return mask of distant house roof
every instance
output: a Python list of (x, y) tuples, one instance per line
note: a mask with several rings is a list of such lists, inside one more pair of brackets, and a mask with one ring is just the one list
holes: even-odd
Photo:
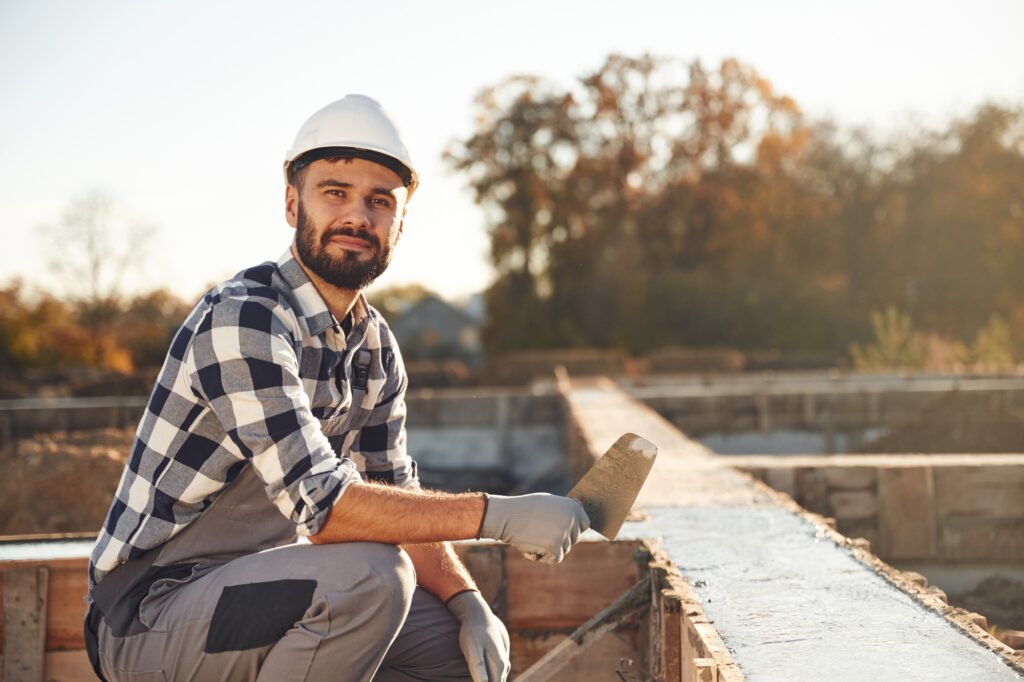
[(429, 320), (438, 323), (446, 323), (456, 326), (476, 326), (479, 322), (464, 311), (433, 294), (429, 294), (410, 305), (390, 322), (390, 326), (394, 329), (411, 322), (416, 323)]
[(404, 354), (409, 358), (442, 356), (451, 354), (475, 356), (480, 352), (479, 333), (479, 323), (464, 311), (434, 295), (429, 295), (415, 303), (389, 321), (390, 326), (398, 340)]

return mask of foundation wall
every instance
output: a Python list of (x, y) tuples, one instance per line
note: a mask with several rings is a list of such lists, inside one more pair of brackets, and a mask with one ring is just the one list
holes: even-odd
[(892, 427), (918, 415), (943, 397), (956, 392), (970, 396), (972, 403), (987, 405), (995, 412), (1024, 407), (1024, 388), (1020, 379), (994, 380), (923, 380), (886, 383), (850, 378), (802, 382), (795, 380), (737, 380), (701, 383), (635, 385), (627, 388), (632, 395), (663, 416), (691, 437), (699, 438), (711, 433), (730, 433), (787, 429), (833, 434), (862, 431), (866, 429)]
[(976, 563), (1024, 563), (1024, 455), (897, 455), (875, 456), (851, 455), (847, 456), (793, 456), (729, 457), (726, 462), (790, 496), (802, 507), (835, 520), (839, 531), (849, 537), (866, 539), (877, 554), (888, 561), (922, 561), (965, 564)]

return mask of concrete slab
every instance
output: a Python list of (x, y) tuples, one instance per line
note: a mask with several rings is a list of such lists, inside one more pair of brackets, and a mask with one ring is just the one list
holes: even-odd
[(929, 611), (869, 569), (802, 518), (784, 509), (761, 506), (646, 507), (647, 522), (626, 524), (619, 538), (655, 538), (701, 597), (703, 608), (748, 679), (758, 681), (829, 681), (984, 680), (992, 682), (1023, 679), (996, 655), (954, 628), (939, 614)]
[(721, 464), (713, 452), (685, 436), (671, 423), (606, 380), (589, 380), (581, 383), (574, 380), (569, 398), (570, 410), (577, 423), (584, 426), (584, 434), (593, 452), (602, 453), (624, 432), (633, 432), (655, 443), (659, 449), (658, 458), (636, 503), (637, 509), (660, 505), (746, 504), (768, 504), (770, 500), (756, 491), (745, 477)]

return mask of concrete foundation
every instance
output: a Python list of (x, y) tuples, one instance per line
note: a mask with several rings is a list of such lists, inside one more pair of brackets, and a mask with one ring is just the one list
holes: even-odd
[(752, 475), (789, 496), (806, 509), (836, 520), (838, 530), (848, 536), (866, 538), (879, 556), (886, 560), (957, 564), (989, 564), (1024, 565), (1024, 455), (966, 454), (962, 455), (882, 455), (729, 457), (728, 464)]
[(565, 387), (573, 427), (569, 434), (575, 468), (581, 470), (626, 430), (636, 432), (659, 445), (659, 458), (638, 503), (650, 520), (623, 530), (631, 537), (655, 537), (701, 599), (705, 612), (727, 648), (719, 667), (726, 670), (734, 663), (741, 676), (754, 680), (877, 680), (938, 679), (1019, 680), (1021, 657), (991, 637), (969, 618), (956, 615), (941, 599), (900, 576), (890, 567), (787, 499), (728, 468), (726, 461), (691, 441), (667, 421), (608, 382), (587, 382)]
[[(881, 559), (927, 573), (942, 567), (979, 570), (995, 565), (1021, 567), (1024, 537), (1018, 538), (1024, 512), (1024, 455), (988, 455), (727, 458), (717, 457), (655, 411), (608, 381), (561, 382), (561, 392), (466, 390), (416, 393), (409, 400), (410, 446), (423, 471), (451, 484), (458, 473), (491, 477), (511, 487), (537, 481), (560, 467), (579, 477), (623, 431), (635, 432), (660, 446), (658, 461), (634, 509), (643, 520), (627, 523), (621, 534), (627, 543), (587, 542), (577, 546), (562, 565), (552, 567), (525, 561), (503, 546), (473, 542), (458, 548), (483, 591), (511, 631), (516, 675), (536, 665), (558, 673), (529, 679), (633, 679), (685, 682), (692, 680), (1021, 680), (1024, 656), (987, 635), (984, 618), (947, 605), (943, 594), (920, 576), (900, 572)], [(42, 664), (47, 680), (91, 679), (80, 647), (86, 558), (90, 540), (0, 544), (0, 570), (20, 596), (28, 583), (47, 586), (34, 625), (1, 642), (45, 639)], [(789, 395), (778, 404), (763, 394), (739, 401), (754, 428), (774, 429), (796, 410), (807, 424), (824, 418), (820, 390), (809, 399), (805, 379), (786, 383)], [(863, 397), (882, 382), (831, 388), (831, 396), (848, 395), (862, 423), (882, 424), (888, 407), (885, 398)], [(595, 626), (592, 618), (640, 587), (650, 594), (614, 620)], [(975, 385), (995, 400), (1016, 400), (1013, 385)], [(544, 663), (545, 654), (573, 649), (572, 659)], [(938, 378), (924, 390), (903, 392), (925, 394), (949, 379)], [(697, 394), (699, 381), (679, 389)], [(468, 477), (460, 486), (481, 487)], [(8, 627), (20, 627), (5, 614)]]

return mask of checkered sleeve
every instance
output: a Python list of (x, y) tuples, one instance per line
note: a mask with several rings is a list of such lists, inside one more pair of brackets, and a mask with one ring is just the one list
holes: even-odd
[(230, 441), (240, 454), (250, 460), (265, 484), (266, 493), (281, 512), (295, 523), (299, 535), (314, 535), (319, 531), (331, 508), (347, 487), (361, 478), (351, 458), (340, 459), (322, 433), (300, 379), (298, 355), (300, 349), (298, 321), (273, 297), (226, 297), (214, 303), (196, 329), (190, 352), (190, 380), (193, 391), (201, 395), (222, 423)]
[(353, 440), (351, 449), (357, 460), (363, 461), (364, 475), (367, 479), (413, 489), (420, 489), (416, 463), (408, 454), (406, 443), (406, 403), (405, 398), (408, 380), (404, 364), (396, 342), (389, 329), (382, 323), (381, 332), (384, 342), (382, 352), (385, 375), (383, 386), (367, 420)]

